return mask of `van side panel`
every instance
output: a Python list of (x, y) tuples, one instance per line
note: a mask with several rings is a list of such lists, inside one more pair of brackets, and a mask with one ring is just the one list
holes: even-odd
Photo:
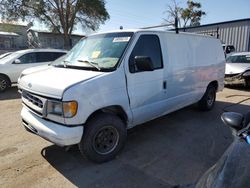
[(212, 81), (218, 81), (219, 85), (219, 90), (223, 89), (224, 71), (224, 57), (221, 45), (219, 40), (208, 37), (198, 36), (196, 35), (194, 36), (187, 34), (162, 33), (161, 38), (164, 51), (163, 55), (165, 66), (165, 73), (167, 76), (167, 81), (168, 85), (167, 92), (166, 101), (168, 108), (172, 108), (177, 109), (199, 101), (204, 94), (208, 85)]
[[(133, 116), (133, 121), (132, 126), (143, 123), (197, 102), (201, 99), (204, 94), (209, 83), (213, 81), (218, 81), (219, 89), (220, 91), (223, 87), (224, 73), (224, 54), (219, 40), (210, 37), (188, 34), (181, 34), (145, 31), (137, 33), (137, 37), (143, 34), (156, 34), (159, 36), (162, 52), (164, 67), (161, 73), (156, 75), (162, 75), (162, 81), (158, 83), (161, 85), (154, 84), (154, 87), (150, 86), (151, 80), (156, 80), (149, 76), (153, 73), (156, 74), (156, 69), (152, 72), (147, 72), (135, 73), (139, 75), (132, 75), (130, 74), (128, 66), (128, 58), (134, 45), (128, 51), (124, 60), (127, 79), (128, 88), (130, 88), (129, 97), (131, 102), (130, 106)], [(161, 100), (153, 101), (148, 100), (147, 97), (151, 99), (154, 97), (161, 95)], [(162, 88), (164, 82), (166, 82), (166, 90), (161, 89), (158, 88)], [(144, 103), (138, 104), (133, 102), (133, 100), (137, 101), (144, 101)], [(136, 93), (131, 92), (133, 88), (137, 88)], [(140, 80), (139, 78), (140, 75), (145, 75)], [(148, 83), (148, 87), (142, 88)], [(149, 95), (146, 97), (143, 95)]]

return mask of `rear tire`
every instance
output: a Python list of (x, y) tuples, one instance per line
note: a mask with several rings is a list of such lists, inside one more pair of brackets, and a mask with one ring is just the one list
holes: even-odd
[(216, 89), (213, 85), (209, 85), (207, 88), (207, 89), (205, 93), (201, 99), (198, 103), (198, 105), (199, 109), (204, 111), (208, 111), (212, 109), (215, 103), (216, 97)]
[(0, 92), (4, 92), (10, 85), (9, 79), (5, 76), (4, 75), (0, 75)]
[(114, 158), (123, 147), (124, 147), (127, 135), (127, 131), (125, 125), (122, 120), (118, 117), (112, 114), (104, 113), (99, 113), (94, 118), (90, 119), (86, 126), (81, 142), (79, 144), (79, 149), (82, 155), (84, 155), (90, 160), (97, 163), (101, 163), (106, 162)]

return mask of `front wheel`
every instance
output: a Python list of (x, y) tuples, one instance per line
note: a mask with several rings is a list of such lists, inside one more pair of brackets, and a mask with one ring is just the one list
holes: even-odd
[(245, 87), (250, 87), (250, 78), (246, 78), (244, 79), (245, 83), (245, 85), (244, 83)]
[(2, 92), (6, 90), (8, 88), (9, 84), (10, 84), (8, 79), (4, 76), (0, 75), (0, 92)]
[(127, 132), (125, 125), (121, 119), (113, 114), (102, 113), (98, 114), (87, 123), (84, 132), (82, 139), (79, 145), (80, 152), (84, 155), (90, 160), (99, 163), (105, 162), (110, 160), (114, 158), (117, 154), (123, 147), (125, 144)]
[(213, 107), (215, 103), (216, 97), (216, 89), (213, 85), (209, 85), (207, 88), (206, 92), (205, 93), (201, 99), (198, 103), (199, 109), (206, 111), (211, 110)]

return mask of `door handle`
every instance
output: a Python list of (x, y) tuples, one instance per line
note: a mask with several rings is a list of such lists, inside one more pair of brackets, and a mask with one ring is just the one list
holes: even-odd
[(166, 90), (167, 88), (167, 81), (165, 81), (167, 80), (163, 81), (163, 89)]

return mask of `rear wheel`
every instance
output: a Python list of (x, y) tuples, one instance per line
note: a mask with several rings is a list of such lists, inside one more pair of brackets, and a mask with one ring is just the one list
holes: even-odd
[(9, 87), (10, 83), (7, 77), (5, 76), (0, 75), (0, 92), (3, 92), (4, 91)]
[(117, 154), (123, 147), (125, 143), (127, 134), (127, 130), (124, 124), (120, 118), (114, 115), (105, 113), (102, 113), (97, 115), (88, 122), (84, 131), (84, 134), (81, 141), (79, 145), (80, 152), (84, 155), (90, 160), (99, 163), (105, 162), (110, 160), (114, 158)]
[(205, 93), (201, 99), (198, 103), (199, 109), (207, 111), (212, 109), (215, 103), (216, 97), (216, 89), (213, 85), (209, 85), (207, 88), (207, 89)]

